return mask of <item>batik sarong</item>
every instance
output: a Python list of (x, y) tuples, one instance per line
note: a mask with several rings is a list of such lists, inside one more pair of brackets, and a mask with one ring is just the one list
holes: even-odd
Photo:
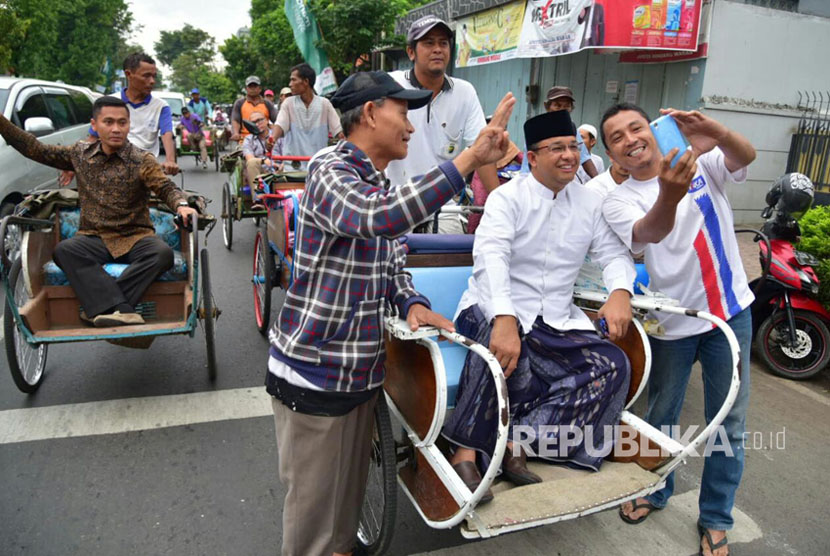
[[(611, 342), (602, 339), (593, 331), (558, 331), (545, 324), (539, 317), (530, 332), (522, 336), (521, 352), (517, 367), (507, 380), (510, 416), (509, 438), (531, 447), (533, 454), (548, 460), (596, 470), (600, 467), (603, 457), (612, 447), (614, 426), (618, 424), (630, 382), (630, 365), (624, 352)], [(467, 356), (458, 391), (455, 411), (445, 424), (443, 435), (453, 443), (479, 451), (483, 457), (478, 460), (485, 466), (494, 451), (498, 424), (497, 402), (493, 380), (483, 358), (471, 352)], [(458, 332), (485, 346), (489, 345), (492, 328), (476, 305), (461, 312), (456, 322)], [(540, 452), (540, 431), (544, 432), (543, 448)], [(525, 434), (530, 426), (536, 433), (534, 437)], [(582, 443), (573, 442), (581, 433)]]

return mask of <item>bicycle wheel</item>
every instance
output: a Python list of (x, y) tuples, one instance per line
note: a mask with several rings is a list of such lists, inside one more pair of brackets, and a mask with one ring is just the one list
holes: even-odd
[(222, 195), (222, 210), (221, 215), (222, 219), (223, 239), (224, 244), (227, 249), (231, 250), (233, 238), (233, 224), (234, 212), (233, 198), (231, 194), (229, 182), (225, 182), (223, 186)]
[(202, 302), (205, 338), (206, 343), (207, 361), (209, 380), (214, 381), (217, 375), (217, 365), (215, 347), (215, 310), (212, 295), (212, 290), (209, 267), (209, 258), (207, 248), (202, 248), (200, 255), (200, 261), (202, 280)]
[(257, 328), (260, 334), (267, 335), (270, 316), (272, 287), (275, 274), (273, 257), (263, 233), (260, 229), (256, 236), (254, 249), (252, 282), (253, 286), (254, 305)]
[(370, 555), (384, 554), (388, 549), (393, 538), (397, 507), (397, 474), (395, 442), (385, 396), (381, 390), (375, 409), (375, 424), (372, 442), (371, 458), (365, 494), (358, 525), (358, 545)]
[(10, 303), (14, 303), (18, 310), (23, 307), (29, 298), (22, 275), (22, 264), (19, 258), (12, 265), (8, 277), (10, 289), (13, 294), (13, 298), (8, 298), (4, 314), (4, 341), (8, 364), (13, 380), (20, 391), (29, 394), (35, 392), (43, 381), (48, 345), (44, 344), (34, 345), (28, 343), (16, 325)]

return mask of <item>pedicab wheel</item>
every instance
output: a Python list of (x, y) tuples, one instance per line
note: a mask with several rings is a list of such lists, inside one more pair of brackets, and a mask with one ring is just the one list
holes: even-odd
[(48, 344), (41, 344), (34, 346), (28, 343), (16, 325), (10, 304), (14, 303), (18, 310), (28, 301), (29, 297), (25, 287), (25, 282), (22, 278), (22, 261), (18, 259), (12, 264), (8, 278), (10, 289), (13, 294), (13, 299), (7, 299), (4, 315), (4, 341), (9, 368), (13, 379), (19, 390), (28, 394), (35, 392), (39, 387), (43, 379), (47, 355)]
[(814, 376), (825, 368), (830, 360), (830, 332), (822, 320), (808, 311), (794, 310), (796, 330), (796, 345), (792, 346), (788, 345), (789, 335), (789, 326), (786, 312), (780, 311), (764, 320), (759, 328), (756, 338), (756, 345), (764, 362), (775, 374), (788, 379), (804, 380)]
[(397, 486), (396, 447), (387, 405), (382, 389), (374, 410), (374, 429), (372, 438), (371, 457), (365, 494), (358, 525), (358, 545), (369, 554), (384, 554), (389, 549), (393, 536), (397, 510)]
[(253, 263), (253, 274), (252, 278), (255, 314), (257, 328), (260, 333), (266, 336), (270, 319), (271, 299), (274, 278), (276, 273), (272, 254), (262, 231), (258, 231), (255, 240)]
[(210, 380), (215, 381), (217, 374), (217, 365), (215, 349), (215, 314), (214, 301), (212, 297), (212, 291), (209, 267), (209, 258), (207, 249), (203, 248), (200, 253), (200, 263), (202, 279), (202, 305), (207, 358), (208, 375)]
[(223, 240), (225, 246), (229, 251), (232, 247), (233, 235), (233, 222), (234, 212), (233, 200), (230, 189), (229, 183), (225, 182), (223, 186), (222, 195), (222, 218)]

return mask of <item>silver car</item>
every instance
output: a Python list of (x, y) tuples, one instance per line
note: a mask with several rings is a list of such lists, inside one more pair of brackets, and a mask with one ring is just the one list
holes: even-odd
[[(58, 83), (24, 78), (0, 77), (0, 112), (16, 125), (38, 137), (44, 143), (56, 145), (69, 145), (87, 137), (91, 118), (94, 95), (89, 89)], [(34, 190), (56, 187), (59, 173), (56, 169), (34, 162), (24, 157), (0, 138), (0, 217), (11, 214), (15, 205), (20, 202), (27, 193)]]

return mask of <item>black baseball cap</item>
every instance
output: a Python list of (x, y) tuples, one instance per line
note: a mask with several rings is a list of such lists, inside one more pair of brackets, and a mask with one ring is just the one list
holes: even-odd
[(331, 99), (332, 105), (343, 112), (362, 105), (366, 102), (383, 98), (393, 98), (407, 101), (409, 110), (416, 109), (425, 106), (429, 101), (432, 95), (432, 90), (406, 89), (396, 82), (387, 72), (379, 71), (360, 72), (353, 74), (345, 80), (335, 93)]
[(411, 43), (420, 39), (436, 26), (441, 26), (446, 32), (450, 40), (453, 36), (453, 33), (448, 24), (439, 18), (433, 15), (426, 15), (413, 22), (409, 28), (407, 35), (407, 43)]

